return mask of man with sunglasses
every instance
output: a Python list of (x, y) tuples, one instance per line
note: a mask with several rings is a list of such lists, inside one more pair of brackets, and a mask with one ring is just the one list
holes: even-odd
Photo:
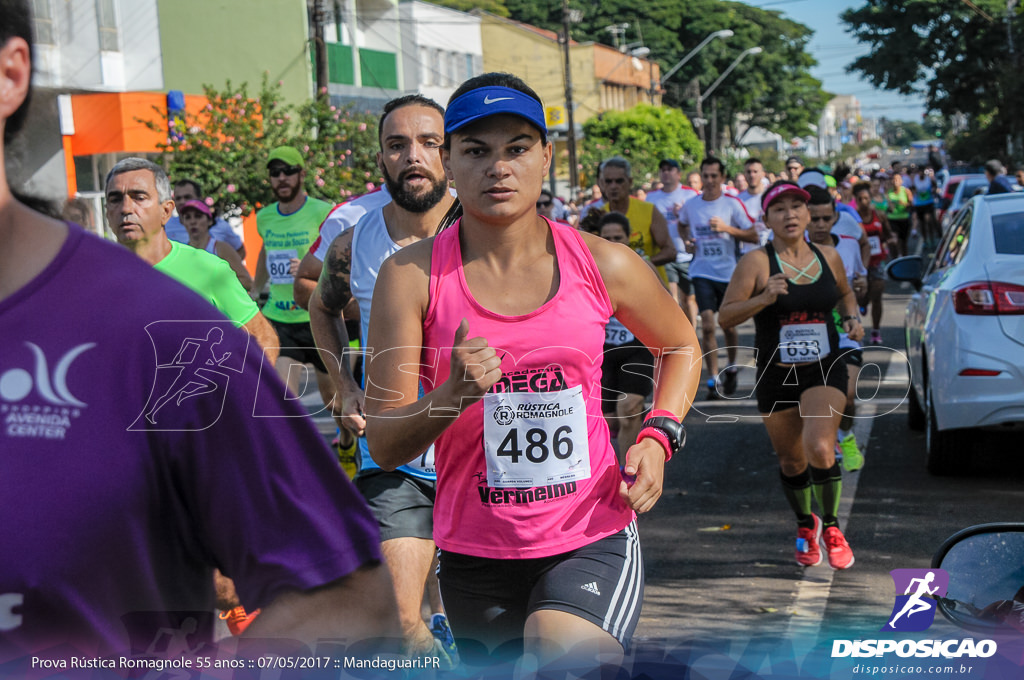
[(631, 225), (629, 247), (656, 266), (659, 275), (667, 286), (668, 279), (663, 265), (675, 261), (676, 251), (668, 230), (668, 225), (664, 216), (654, 205), (631, 196), (632, 180), (630, 163), (622, 157), (616, 156), (601, 162), (598, 172), (598, 182), (603, 198), (589, 208), (587, 222), (596, 225), (602, 214), (614, 211), (626, 215)]
[(790, 156), (786, 161), (786, 170), (791, 181), (795, 182), (804, 170), (804, 165), (798, 157), (794, 156)]
[(309, 323), (309, 313), (296, 304), (293, 288), (294, 276), (299, 263), (318, 236), (320, 225), (333, 208), (332, 204), (307, 195), (304, 185), (306, 175), (303, 156), (295, 147), (281, 145), (270, 152), (267, 165), (272, 192), (278, 200), (257, 212), (257, 230), (263, 242), (258, 260), (252, 295), (258, 298), (269, 282), (269, 296), (263, 308), (264, 315), (271, 321), (280, 339), (281, 352), (275, 366), (294, 394), (298, 394), (300, 373), (289, 369), (295, 363), (314, 365), (319, 390), (326, 405), (333, 400), (333, 390), (325, 367), (316, 349)]
[(551, 192), (543, 188), (536, 204), (537, 213), (543, 217), (555, 222), (566, 224), (571, 224), (557, 214), (559, 209), (564, 213), (564, 207), (558, 203)]
[[(454, 201), (439, 151), (444, 139), (444, 109), (431, 99), (413, 93), (385, 103), (379, 123), (379, 150), (376, 157), (391, 201), (366, 212), (352, 227), (336, 236), (328, 247), (319, 280), (309, 300), (310, 320), (317, 346), (329, 364), (329, 373), (341, 403), (335, 405), (345, 427), (358, 437), (360, 468), (354, 482), (368, 502), (380, 528), (383, 553), (395, 583), (403, 641), (403, 651), (412, 656), (429, 655), (438, 658), (442, 667), (449, 670), (458, 662), (457, 650), (440, 601), (436, 579), (429, 580), (436, 549), (433, 539), (433, 511), (436, 489), (433, 446), (415, 460), (392, 470), (383, 470), (375, 461), (365, 439), (364, 392), (346, 362), (337, 362), (350, 343), (345, 323), (353, 300), (357, 306), (361, 344), (365, 345), (376, 278), (384, 261), (402, 248), (434, 235)], [(421, 614), (425, 583), (433, 613), (428, 627)]]

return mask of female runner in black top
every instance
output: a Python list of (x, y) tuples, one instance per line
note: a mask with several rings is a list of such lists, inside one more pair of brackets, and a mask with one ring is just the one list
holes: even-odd
[[(824, 540), (830, 567), (843, 570), (853, 565), (854, 557), (839, 527), (837, 516), (841, 491), (841, 473), (834, 454), (836, 432), (844, 408), (848, 374), (840, 352), (832, 312), (838, 306), (845, 330), (853, 340), (863, 336), (854, 293), (849, 287), (841, 258), (832, 247), (809, 244), (804, 235), (810, 220), (807, 193), (793, 182), (781, 181), (770, 186), (762, 200), (765, 224), (773, 231), (773, 242), (742, 257), (732, 277), (719, 312), (722, 327), (734, 327), (753, 316), (756, 330), (758, 407), (778, 458), (784, 492), (798, 518), (796, 561), (803, 566), (815, 566), (823, 561), (818, 539)], [(812, 512), (812, 496), (818, 499), (821, 517)]]

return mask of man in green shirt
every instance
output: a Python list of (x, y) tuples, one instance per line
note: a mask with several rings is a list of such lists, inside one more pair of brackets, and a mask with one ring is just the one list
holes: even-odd
[[(320, 226), (333, 207), (330, 203), (308, 196), (304, 187), (305, 172), (303, 155), (293, 146), (279, 146), (269, 153), (267, 166), (272, 191), (278, 200), (257, 212), (257, 230), (263, 242), (258, 259), (252, 294), (254, 298), (259, 297), (269, 282), (269, 296), (263, 310), (279, 336), (281, 352), (276, 365), (278, 371), (294, 394), (299, 394), (299, 371), (290, 370), (294, 364), (310, 364), (314, 367), (318, 387), (325, 405), (330, 405), (335, 395), (329, 376), (316, 348), (309, 323), (309, 312), (296, 304), (293, 286), (298, 265), (318, 236)], [(309, 281), (309, 294), (317, 284)]]
[(173, 213), (174, 208), (169, 179), (161, 166), (140, 158), (126, 158), (116, 164), (106, 178), (106, 214), (109, 225), (119, 241), (159, 271), (177, 280), (207, 300), (223, 314), (252, 335), (263, 349), (268, 360), (274, 363), (277, 359), (279, 343), (273, 328), (247, 294), (228, 264), (219, 257), (184, 244), (172, 242), (166, 236), (164, 225)]

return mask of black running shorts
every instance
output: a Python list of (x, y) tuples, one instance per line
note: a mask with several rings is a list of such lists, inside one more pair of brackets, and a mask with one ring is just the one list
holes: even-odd
[(793, 367), (771, 364), (758, 370), (755, 391), (759, 413), (768, 414), (799, 406), (800, 398), (804, 391), (816, 386), (829, 386), (839, 390), (844, 396), (847, 391), (849, 379), (846, 361), (838, 358), (828, 357), (822, 362)]
[(692, 278), (693, 289), (699, 312), (710, 311), (717, 313), (723, 300), (728, 283), (699, 277)]
[[(500, 647), (512, 654), (521, 654), (523, 633), (526, 620), (535, 611), (548, 609), (562, 611), (587, 620), (606, 631), (627, 648), (638, 621), (643, 600), (644, 578), (642, 558), (635, 520), (622, 531), (570, 552), (549, 557), (525, 559), (489, 559), (440, 550), (438, 572), (442, 600), (456, 639), (476, 640), (492, 651)], [(459, 642), (460, 651), (480, 646)]]
[(326, 373), (326, 368), (317, 350), (310, 326), (308, 322), (292, 323), (283, 323), (271, 320), (272, 325), (278, 336), (281, 356), (288, 357), (302, 363), (312, 364), (318, 372)]
[(604, 413), (615, 413), (619, 394), (637, 394), (645, 397), (653, 392), (654, 355), (640, 342), (635, 340), (623, 345), (604, 345), (602, 369), (602, 409)]

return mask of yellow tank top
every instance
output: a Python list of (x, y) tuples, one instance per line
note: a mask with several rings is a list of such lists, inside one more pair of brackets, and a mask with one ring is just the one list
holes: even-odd
[[(630, 197), (626, 216), (630, 223), (630, 235), (629, 246), (642, 257), (649, 258), (659, 252), (660, 248), (654, 241), (651, 231), (651, 223), (655, 207), (654, 204)], [(657, 266), (656, 269), (663, 282), (667, 283), (668, 279), (663, 266)], [(604, 209), (607, 213), (610, 209), (609, 204), (605, 204)]]

